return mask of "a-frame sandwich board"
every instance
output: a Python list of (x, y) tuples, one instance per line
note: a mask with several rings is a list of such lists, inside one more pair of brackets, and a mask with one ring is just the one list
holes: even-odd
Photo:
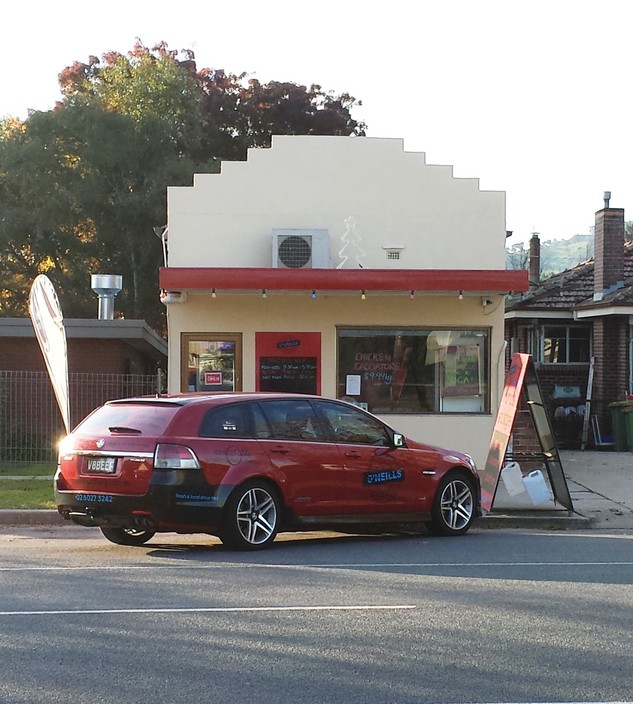
[(482, 510), (484, 514), (491, 511), (494, 501), (502, 468), (505, 461), (509, 442), (521, 397), (525, 398), (540, 447), (540, 452), (530, 453), (532, 459), (537, 459), (543, 463), (548, 475), (555, 501), (570, 511), (574, 510), (555, 439), (544, 404), (536, 370), (531, 355), (516, 352), (512, 357), (493, 431), (488, 455), (481, 477), (481, 495)]

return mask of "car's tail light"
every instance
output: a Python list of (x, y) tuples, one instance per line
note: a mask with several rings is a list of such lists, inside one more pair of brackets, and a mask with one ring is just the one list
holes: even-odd
[(195, 453), (189, 448), (183, 445), (163, 444), (158, 444), (156, 448), (154, 459), (154, 469), (199, 469), (200, 465)]
[(60, 463), (62, 459), (69, 460), (73, 458), (74, 442), (70, 436), (67, 436), (58, 442), (58, 463)]

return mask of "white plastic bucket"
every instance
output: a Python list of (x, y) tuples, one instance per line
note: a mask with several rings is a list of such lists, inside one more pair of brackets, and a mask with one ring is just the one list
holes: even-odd
[(515, 496), (521, 493), (524, 493), (526, 489), (523, 482), (523, 476), (518, 462), (509, 462), (502, 468), (501, 476), (505, 489), (510, 496)]
[(535, 470), (523, 477), (523, 484), (532, 504), (540, 504), (554, 500), (541, 470)]

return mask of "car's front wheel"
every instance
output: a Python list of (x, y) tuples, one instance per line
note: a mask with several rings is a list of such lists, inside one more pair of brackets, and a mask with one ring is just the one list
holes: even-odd
[(115, 544), (131, 546), (139, 546), (144, 544), (152, 538), (156, 533), (152, 531), (142, 530), (131, 528), (122, 528), (100, 527), (102, 534), (110, 541)]
[(224, 545), (232, 549), (241, 550), (252, 550), (263, 549), (272, 543), (278, 531), (281, 513), (279, 500), (276, 491), (266, 483), (254, 481), (245, 484), (235, 490), (225, 506), (223, 524), (219, 536)]
[(453, 472), (446, 475), (439, 484), (433, 501), (431, 521), (426, 525), (433, 534), (447, 536), (462, 535), (468, 531), (475, 517), (476, 503), (475, 492), (472, 482), (460, 474)]

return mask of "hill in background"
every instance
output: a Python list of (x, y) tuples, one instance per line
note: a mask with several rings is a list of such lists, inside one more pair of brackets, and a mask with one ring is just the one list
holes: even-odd
[[(573, 267), (579, 263), (594, 257), (594, 238), (592, 234), (578, 234), (566, 240), (552, 240), (541, 242), (540, 252), (541, 256), (541, 278), (543, 279), (560, 272)], [(528, 268), (529, 252), (529, 243), (519, 243), (507, 248), (506, 267), (510, 269)]]
[[(541, 241), (540, 253), (541, 257), (541, 280), (571, 268), (580, 263), (594, 257), (594, 232), (590, 234), (578, 234), (568, 239)], [(506, 249), (506, 269), (527, 269), (529, 258), (529, 242), (512, 245)], [(625, 237), (627, 241), (633, 240), (633, 221), (625, 221)]]

